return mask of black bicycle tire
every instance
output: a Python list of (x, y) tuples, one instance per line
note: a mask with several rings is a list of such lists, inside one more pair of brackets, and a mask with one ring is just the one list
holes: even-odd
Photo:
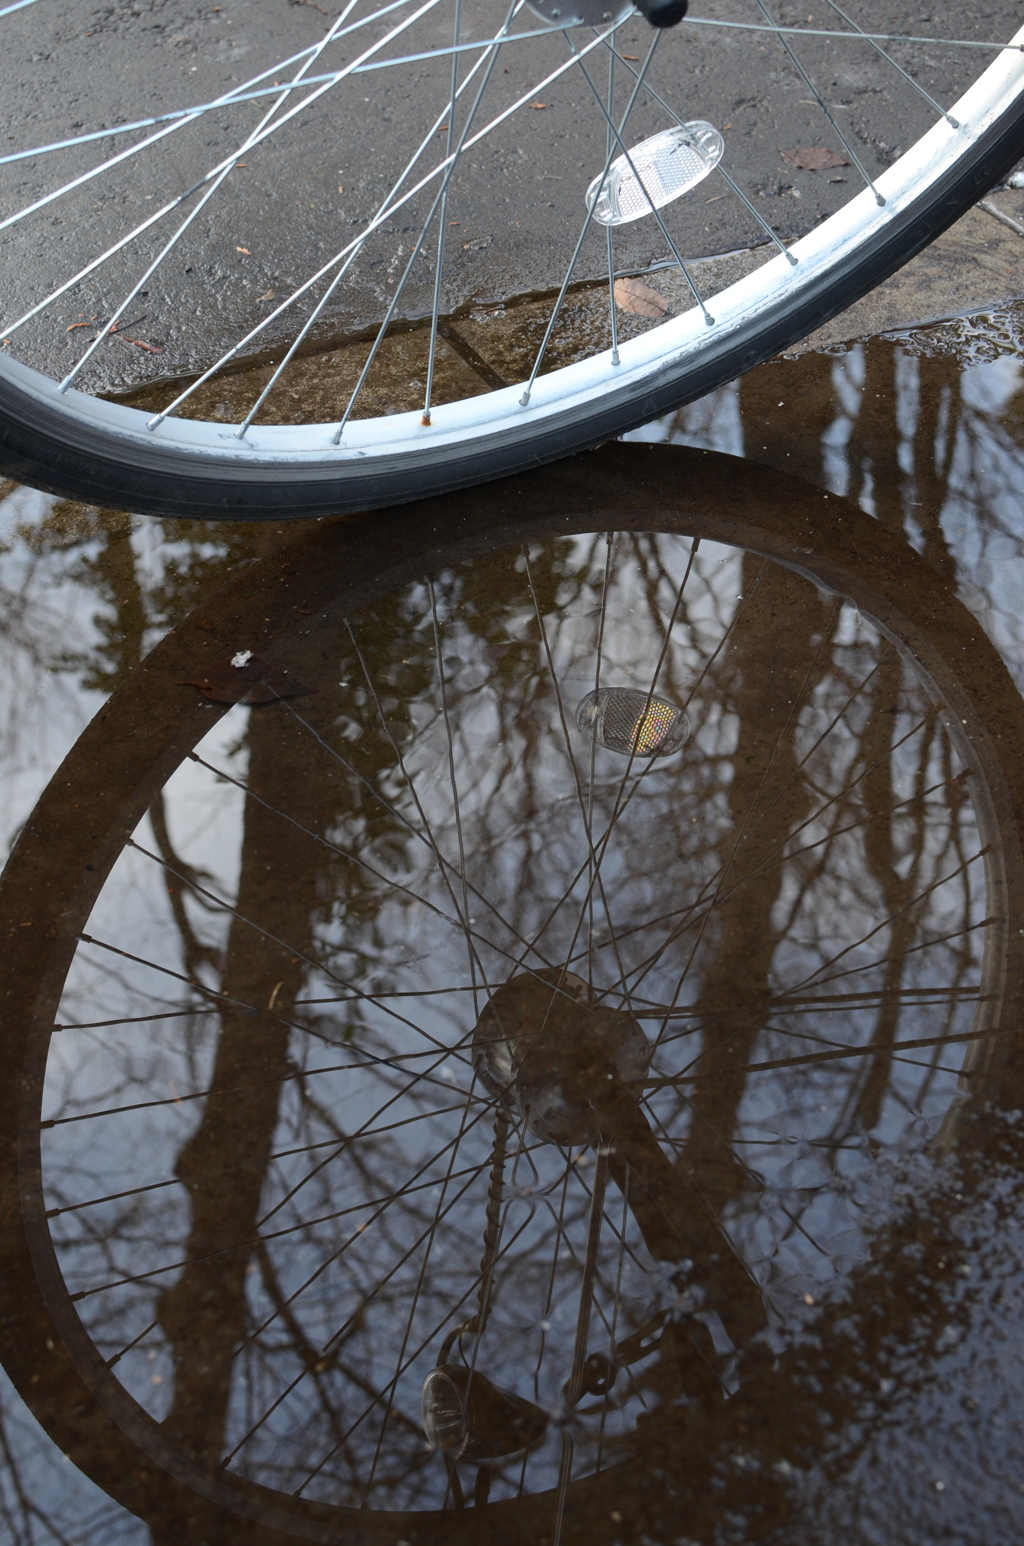
[[(941, 692), (965, 765), (976, 767), (1000, 838), (999, 905), (1014, 922), (1024, 919), (1024, 706), (998, 654), (947, 583), (913, 550), (849, 503), (782, 474), (718, 454), (670, 447), (610, 446), (563, 466), (418, 506), (399, 546), (390, 519), (331, 522), (236, 576), (217, 598), (215, 632), (209, 630), (210, 599), (158, 645), (88, 727), (43, 794), (0, 880), (0, 931), (13, 944), (0, 964), (0, 1006), (4, 1060), (18, 1073), (0, 1086), (0, 1357), (25, 1400), (67, 1455), (132, 1510), (152, 1519), (181, 1520), (207, 1542), (361, 1541), (471, 1539), (474, 1513), (364, 1515), (311, 1504), (290, 1524), (257, 1488), (218, 1482), (197, 1496), (192, 1466), (172, 1451), (161, 1455), (158, 1427), (125, 1393), (111, 1412), (95, 1395), (96, 1379), (113, 1379), (92, 1349), (92, 1366), (67, 1332), (74, 1306), (57, 1302), (36, 1215), (40, 1205), (38, 1110), (33, 1105), (56, 1002), (92, 902), (152, 796), (221, 713), (182, 683), (209, 662), (211, 649), (243, 643), (289, 666), (317, 627), (439, 565), (529, 537), (592, 529), (677, 529), (758, 551), (850, 599), (871, 615)], [(542, 1496), (488, 1507), (488, 1541), (522, 1540), (524, 1529), (542, 1530)], [(1024, 938), (1010, 926), (999, 1032), (1018, 1029), (1024, 970)], [(618, 1468), (572, 1486), (593, 1486), (597, 1517), (609, 1522), (623, 1478)], [(1009, 1038), (997, 1033), (977, 1081), (976, 1096), (994, 1094)], [(586, 1528), (566, 1528), (565, 1543), (594, 1534), (592, 1517)], [(673, 1506), (655, 1490), (648, 1495), (651, 1510)]]
[(56, 402), (29, 389), (30, 373), (0, 357), (0, 468), (10, 477), (49, 492), (105, 506), (181, 518), (283, 520), (386, 507), (479, 484), (550, 463), (623, 434), (703, 396), (798, 342), (878, 285), (925, 248), (999, 182), (1024, 153), (1024, 91), (918, 199), (906, 205), (844, 269), (830, 269), (808, 290), (782, 300), (772, 316), (755, 320), (717, 352), (709, 350), (697, 368), (682, 372), (666, 367), (648, 379), (641, 396), (624, 387), (607, 393), (598, 406), (566, 410), (557, 422), (537, 430), (525, 418), (520, 435), (496, 434), (476, 438), (463, 451), (450, 445), (441, 451), (405, 452), (381, 469), (378, 457), (369, 471), (348, 464), (343, 472), (299, 462), (272, 474), (259, 462), (233, 464), (211, 476), (209, 456), (154, 442), (141, 451), (92, 426), (69, 423)]

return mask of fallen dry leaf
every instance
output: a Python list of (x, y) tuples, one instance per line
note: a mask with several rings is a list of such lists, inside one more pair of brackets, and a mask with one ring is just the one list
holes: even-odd
[(528, 104), (530, 108), (538, 110), (546, 109), (547, 104), (538, 101)]
[(841, 155), (824, 147), (798, 147), (791, 150), (782, 150), (783, 158), (792, 165), (800, 169), (818, 170), (851, 165), (850, 161)]
[(245, 248), (241, 246), (236, 246), (236, 251), (243, 254), (247, 255), (251, 255), (250, 250)]
[(625, 278), (614, 281), (614, 298), (617, 306), (624, 311), (646, 318), (660, 318), (668, 314), (669, 307), (663, 296), (651, 287), (634, 278)]
[[(241, 703), (258, 704), (273, 702), (285, 698), (307, 695), (312, 691), (290, 676), (286, 670), (273, 665), (248, 651), (213, 662), (202, 674), (179, 684), (196, 686), (209, 700), (229, 704)], [(240, 665), (233, 664), (235, 660), (242, 661)]]

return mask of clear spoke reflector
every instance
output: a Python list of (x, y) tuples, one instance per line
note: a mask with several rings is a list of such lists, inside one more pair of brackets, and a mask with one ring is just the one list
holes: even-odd
[(662, 131), (636, 145), (626, 154), (613, 161), (603, 184), (600, 176), (594, 179), (586, 193), (586, 203), (597, 222), (609, 226), (630, 222), (666, 205), (692, 188), (712, 171), (721, 159), (724, 149), (724, 141), (719, 131), (706, 121), (692, 121), (682, 126)]
[(650, 757), (671, 754), (681, 749), (689, 734), (689, 722), (682, 710), (665, 700), (631, 688), (602, 688), (589, 693), (581, 700), (576, 713), (577, 726), (585, 735), (611, 750), (630, 756)]

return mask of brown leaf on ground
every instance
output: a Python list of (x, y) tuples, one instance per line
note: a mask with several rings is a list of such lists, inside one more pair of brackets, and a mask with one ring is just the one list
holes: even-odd
[(639, 316), (654, 319), (666, 316), (669, 310), (669, 305), (660, 293), (636, 278), (624, 278), (614, 281), (614, 297), (616, 305), (622, 310)]
[(800, 169), (819, 170), (851, 165), (849, 159), (824, 147), (799, 147), (789, 150), (782, 150), (781, 154), (788, 163)]
[(270, 703), (285, 698), (308, 695), (312, 691), (290, 676), (286, 670), (276, 667), (249, 651), (242, 651), (212, 663), (202, 674), (179, 684), (196, 686), (209, 700), (229, 704), (241, 703), (254, 704)]

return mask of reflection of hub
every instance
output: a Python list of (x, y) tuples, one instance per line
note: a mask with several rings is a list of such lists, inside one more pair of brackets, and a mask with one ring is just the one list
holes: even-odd
[(601, 1135), (600, 1109), (608, 1105), (603, 1098), (610, 1082), (642, 1080), (650, 1059), (650, 1047), (640, 1027), (627, 1013), (590, 1004), (587, 985), (576, 975), (554, 967), (538, 973), (517, 975), (495, 992), (482, 1013), (474, 1035), (474, 1061), (482, 1081), (492, 1093), (499, 1093), (526, 1118), (530, 1127), (540, 1138), (564, 1145), (595, 1144)]

